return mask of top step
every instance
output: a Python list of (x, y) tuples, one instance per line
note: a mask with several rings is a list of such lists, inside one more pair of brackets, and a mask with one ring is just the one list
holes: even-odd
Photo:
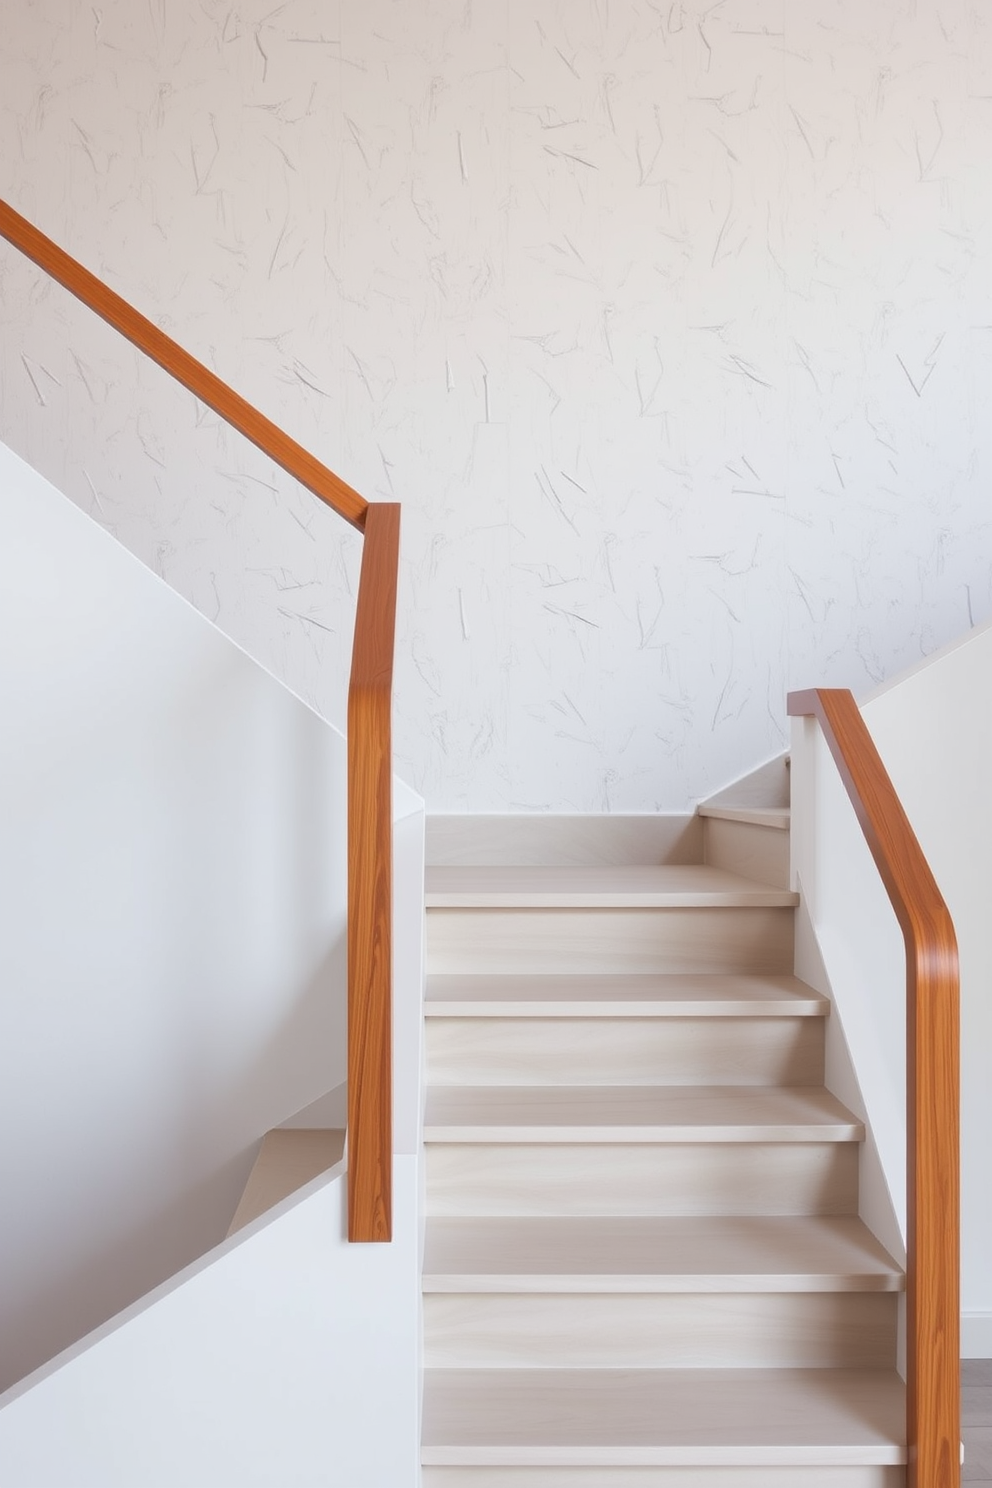
[(721, 804), (702, 804), (698, 809), (699, 817), (736, 822), (784, 831), (788, 831), (790, 827), (791, 812), (789, 807)]
[(428, 908), (654, 908), (796, 906), (799, 896), (789, 891), (753, 881), (707, 864), (646, 866), (484, 866), (428, 867), (426, 874), (426, 904)]

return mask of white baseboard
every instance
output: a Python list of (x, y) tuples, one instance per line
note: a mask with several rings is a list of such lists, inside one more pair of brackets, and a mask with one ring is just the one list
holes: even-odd
[(979, 1359), (992, 1358), (992, 1312), (964, 1312), (961, 1316), (961, 1357), (965, 1359)]

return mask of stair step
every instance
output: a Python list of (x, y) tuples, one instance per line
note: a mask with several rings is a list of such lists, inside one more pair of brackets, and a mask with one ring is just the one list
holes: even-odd
[(730, 805), (704, 804), (697, 807), (697, 814), (703, 818), (736, 822), (785, 831), (790, 829), (791, 815), (790, 808), (786, 806), (773, 807), (743, 804), (736, 806)]
[(434, 1293), (422, 1299), (425, 1367), (478, 1369), (735, 1368), (890, 1368), (895, 1366), (898, 1298), (894, 1293), (770, 1292), (668, 1292), (662, 1293)]
[(700, 864), (648, 866), (486, 866), (428, 867), (426, 871), (426, 908), (656, 908), (796, 906), (799, 897), (790, 891), (755, 882), (720, 868)]
[[(794, 910), (789, 902), (766, 905), (691, 904), (677, 907), (635, 906), (585, 908), (514, 906), (510, 907), (434, 908), (427, 913), (427, 970), (432, 974), (561, 974), (565, 975), (750, 974), (779, 974), (792, 972), (794, 959)], [(788, 898), (776, 890), (768, 890), (779, 899)]]
[(897, 1292), (905, 1286), (902, 1270), (857, 1217), (793, 1217), (655, 1218), (626, 1216), (611, 1218), (489, 1218), (431, 1219), (427, 1226), (422, 1290), (429, 1293), (506, 1292), (518, 1293), (817, 1292)]
[(826, 1017), (830, 1001), (792, 975), (582, 975), (568, 975), (431, 975), (427, 981), (425, 1012), (427, 1017), (514, 1017), (653, 1018)]
[(786, 1466), (697, 1466), (690, 1467), (584, 1467), (578, 1471), (573, 1467), (425, 1466), (421, 1480), (422, 1488), (629, 1488), (709, 1488), (906, 1488), (906, 1468), (901, 1466), (824, 1465)]
[(655, 1370), (429, 1370), (425, 1370), (422, 1458), (425, 1465), (570, 1467), (711, 1466), (899, 1465), (906, 1462), (904, 1384), (894, 1371), (829, 1369)]
[(474, 1088), (435, 1088), (428, 1090), (424, 1142), (465, 1143), (794, 1143), (862, 1141), (864, 1125), (822, 1087), (616, 1086), (559, 1087), (495, 1086)]
[(824, 1081), (824, 1022), (816, 1018), (734, 1019), (696, 1018), (541, 1019), (506, 1016), (491, 1018), (431, 1018), (426, 1027), (427, 1078), (434, 1087), (511, 1085), (648, 1086), (672, 1085), (731, 1086), (817, 1086)]
[(750, 1216), (851, 1215), (858, 1209), (858, 1147), (854, 1142), (622, 1143), (598, 1141), (591, 1143), (474, 1143), (429, 1143), (426, 1148), (427, 1212), (433, 1216)]

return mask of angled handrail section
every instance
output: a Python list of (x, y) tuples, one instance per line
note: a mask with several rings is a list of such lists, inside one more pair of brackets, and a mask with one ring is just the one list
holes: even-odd
[(348, 1140), (349, 1240), (388, 1241), (391, 1237), (391, 1024), (392, 850), (390, 714), (398, 568), (400, 507), (395, 503), (370, 503), (9, 205), (0, 200), (0, 235), (116, 330), (364, 535), (348, 705), (348, 885), (349, 1131)]
[(907, 1421), (910, 1488), (958, 1488), (960, 1471), (959, 1296), (959, 979), (957, 942), (950, 914), (851, 692), (841, 689), (816, 689), (788, 695), (789, 716), (812, 716), (818, 720), (900, 924), (906, 946), (907, 1068)]

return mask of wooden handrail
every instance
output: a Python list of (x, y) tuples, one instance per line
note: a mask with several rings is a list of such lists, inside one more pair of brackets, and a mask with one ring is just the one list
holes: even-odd
[(358, 597), (348, 709), (348, 858), (349, 892), (348, 957), (349, 974), (348, 1135), (349, 1236), (352, 1241), (391, 1239), (391, 1036), (392, 818), (391, 706), (400, 515), (399, 505), (378, 503), (369, 507)]
[(959, 1206), (959, 979), (957, 943), (950, 914), (854, 699), (847, 690), (819, 689), (789, 694), (789, 715), (817, 717), (901, 927), (906, 945), (907, 993), (907, 1419), (910, 1488), (958, 1488), (960, 1475)]
[(369, 503), (306, 450), (100, 280), (4, 202), (0, 201), (0, 235), (125, 337), (298, 481), (360, 531), (364, 528)]
[(399, 552), (399, 505), (369, 503), (102, 282), (6, 204), (0, 200), (0, 235), (94, 311), (364, 535), (348, 704), (348, 1126), (349, 1240), (386, 1241), (391, 1240), (392, 1100), (391, 1071), (392, 928), (391, 699)]

